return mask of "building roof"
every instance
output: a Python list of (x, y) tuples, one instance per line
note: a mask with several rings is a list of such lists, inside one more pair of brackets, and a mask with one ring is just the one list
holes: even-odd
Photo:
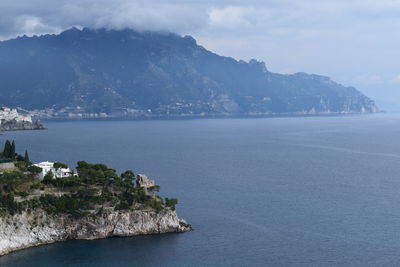
[(41, 162), (33, 165), (40, 167), (53, 167), (54, 163), (55, 162), (44, 161), (46, 162)]

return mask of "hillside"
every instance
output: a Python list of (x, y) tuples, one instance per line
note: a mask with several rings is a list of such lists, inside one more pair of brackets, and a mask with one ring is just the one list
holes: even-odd
[(173, 33), (140, 32), (132, 30), (79, 29), (73, 28), (60, 34), (18, 38), (0, 42), (0, 103), (4, 105), (42, 111), (36, 114), (44, 116), (73, 116), (77, 114), (101, 116), (161, 117), (176, 116), (261, 115), (291, 113), (345, 113), (374, 112), (379, 111), (373, 101), (352, 87), (342, 86), (326, 77), (301, 73), (286, 75), (269, 72), (264, 63), (253, 60), (246, 62), (220, 56), (205, 49), (189, 36), (182, 37)]

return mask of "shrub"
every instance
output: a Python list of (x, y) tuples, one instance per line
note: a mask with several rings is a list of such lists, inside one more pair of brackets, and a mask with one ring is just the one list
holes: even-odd
[(163, 208), (162, 202), (159, 200), (155, 198), (153, 198), (149, 200), (149, 203), (148, 203), (150, 207), (154, 209), (158, 212), (162, 210)]
[(25, 198), (30, 195), (28, 193), (24, 191), (25, 192), (16, 192), (15, 194), (24, 198)]
[(34, 190), (39, 189), (41, 185), (39, 183), (35, 183), (30, 185), (30, 189)]
[(48, 171), (50, 172), (47, 172), (43, 179), (43, 183), (46, 184), (51, 184), (53, 180), (54, 176), (52, 172), (53, 171)]
[(19, 161), (15, 163), (15, 165), (18, 169), (22, 171), (26, 171), (27, 170), (27, 166), (25, 162), (21, 161)]
[(0, 208), (2, 208), (8, 212), (9, 214), (13, 215), (22, 211), (22, 204), (14, 201), (14, 196), (11, 192), (10, 194), (4, 196), (0, 196)]
[(125, 201), (121, 201), (117, 206), (116, 204), (115, 210), (128, 210), (132, 207)]
[(170, 209), (175, 210), (175, 206), (178, 204), (178, 200), (175, 198), (165, 198), (165, 204), (166, 206), (172, 208)]
[(36, 175), (34, 174), (38, 174), (42, 172), (42, 168), (39, 167), (34, 165), (32, 165), (28, 167), (28, 171), (33, 174)]
[(26, 183), (30, 181), (29, 177), (23, 173), (18, 171), (13, 171), (11, 172), (6, 172), (1, 175), (0, 184), (1, 185), (2, 185), (3, 190), (7, 192), (13, 192), (20, 185)]

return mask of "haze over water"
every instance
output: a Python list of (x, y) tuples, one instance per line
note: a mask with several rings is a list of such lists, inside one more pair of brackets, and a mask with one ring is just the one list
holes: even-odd
[(359, 266), (394, 266), (400, 264), (400, 139), (400, 116), (380, 114), (365, 116), (251, 119), (164, 121), (119, 121), (47, 122), (48, 131), (7, 132), (0, 136), (0, 143), (7, 139), (15, 139), (19, 153), (27, 148), (33, 161), (63, 161), (73, 166), (79, 160), (104, 163), (120, 171), (131, 169), (149, 175), (161, 186), (161, 196), (179, 198), (178, 215), (194, 225), (195, 231), (189, 233), (119, 238), (91, 241), (69, 241), (20, 251), (0, 258), (0, 266), (64, 266), (142, 266), (146, 264), (156, 266), (233, 266), (329, 266), (336, 265)]

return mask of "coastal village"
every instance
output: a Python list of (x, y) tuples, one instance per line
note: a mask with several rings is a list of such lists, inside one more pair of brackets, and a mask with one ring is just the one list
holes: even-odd
[(38, 121), (33, 121), (32, 116), (28, 113), (18, 113), (17, 109), (5, 107), (0, 107), (0, 130), (4, 131), (13, 130), (25, 130), (44, 129), (44, 126)]
[(0, 127), (3, 122), (10, 121), (23, 122), (27, 122), (32, 123), (32, 119), (30, 115), (28, 114), (19, 114), (17, 110), (18, 109), (13, 109), (6, 107), (0, 107)]

